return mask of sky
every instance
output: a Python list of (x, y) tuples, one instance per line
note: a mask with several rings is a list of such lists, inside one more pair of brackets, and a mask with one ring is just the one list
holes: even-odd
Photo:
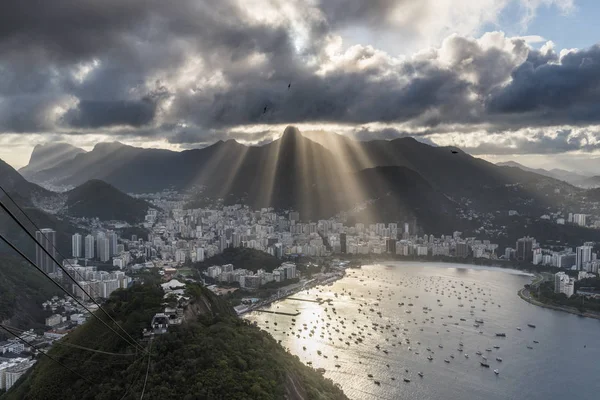
[(600, 154), (600, 28), (600, 3), (592, 0), (348, 0), (176, 0), (77, 0), (4, 0), (0, 7), (0, 158), (18, 168), (27, 164), (34, 145), (62, 141), (90, 150), (101, 141), (117, 141), (136, 146), (178, 150), (203, 147), (221, 139), (234, 139), (245, 144), (262, 144), (277, 138), (290, 123), (303, 131), (332, 132), (363, 140), (412, 136), (429, 144), (458, 146), (472, 155), (494, 161), (515, 160), (529, 166), (597, 171)]

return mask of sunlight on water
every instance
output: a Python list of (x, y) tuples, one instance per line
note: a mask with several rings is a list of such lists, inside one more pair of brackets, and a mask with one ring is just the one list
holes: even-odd
[[(303, 362), (317, 369), (324, 368), (324, 375), (340, 385), (351, 399), (409, 399), (522, 398), (533, 399), (552, 398), (561, 391), (568, 397), (569, 391), (549, 378), (558, 374), (557, 365), (574, 364), (567, 352), (554, 352), (554, 346), (573, 347), (570, 351), (600, 356), (600, 349), (595, 338), (599, 331), (598, 321), (586, 319), (533, 306), (520, 300), (515, 292), (532, 278), (516, 271), (441, 264), (395, 263), (388, 265), (372, 265), (348, 271), (346, 277), (330, 286), (319, 287), (298, 293), (291, 298), (272, 305), (269, 310), (290, 313), (301, 312), (297, 317), (254, 312), (246, 317), (268, 332), (293, 354), (298, 355)], [(591, 362), (587, 371), (581, 372), (581, 361), (572, 379), (581, 383), (577, 398), (593, 398), (585, 379), (599, 376), (600, 366)], [(564, 335), (580, 336), (588, 347), (563, 341)], [(529, 379), (540, 384), (544, 388), (529, 386)], [(536, 329), (528, 327), (528, 323), (536, 324)]]

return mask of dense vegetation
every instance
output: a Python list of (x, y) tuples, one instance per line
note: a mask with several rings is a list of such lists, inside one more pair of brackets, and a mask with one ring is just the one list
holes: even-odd
[[(2, 399), (94, 399), (98, 400), (127, 399), (138, 399), (142, 391), (146, 369), (149, 364), (149, 373), (144, 399), (282, 399), (345, 399), (343, 392), (314, 370), (303, 365), (297, 358), (290, 355), (266, 332), (236, 317), (228, 305), (203, 287), (193, 285), (187, 289), (193, 300), (186, 312), (186, 323), (178, 327), (172, 327), (167, 334), (156, 336), (152, 344), (146, 344), (151, 350), (150, 361), (145, 355), (117, 357), (58, 345), (51, 350), (52, 355), (95, 383), (92, 385), (46, 359), (41, 359), (20, 384), (5, 395)], [(155, 284), (146, 283), (127, 290), (118, 290), (109, 300), (107, 307), (115, 317), (134, 337), (139, 338), (142, 328), (148, 327), (151, 316), (161, 307), (162, 294)], [(95, 321), (90, 321), (65, 338), (66, 342), (111, 352), (126, 354), (132, 352), (131, 347)]]
[[(570, 307), (575, 308), (581, 312), (589, 311), (600, 312), (600, 300), (596, 299), (586, 298), (576, 295), (569, 297), (562, 293), (554, 293), (554, 282), (543, 282), (539, 288), (539, 292), (532, 291), (532, 295), (538, 300), (544, 303), (553, 305)], [(590, 282), (591, 280), (585, 280), (587, 281), (585, 286), (592, 286), (599, 284), (596, 282)], [(595, 281), (598, 281), (597, 277)]]
[(209, 266), (218, 265), (233, 264), (235, 268), (242, 268), (255, 272), (259, 269), (263, 269), (268, 272), (272, 272), (276, 268), (281, 265), (282, 261), (271, 255), (262, 251), (248, 248), (238, 247), (240, 248), (227, 248), (221, 253), (207, 259), (205, 261), (193, 264), (193, 265), (201, 271), (206, 270)]
[(45, 322), (44, 318), (48, 316), (41, 307), (41, 303), (60, 293), (60, 290), (30, 265), (18, 258), (10, 256), (0, 256), (0, 321), (9, 320), (11, 325), (22, 329), (37, 328), (42, 328)]

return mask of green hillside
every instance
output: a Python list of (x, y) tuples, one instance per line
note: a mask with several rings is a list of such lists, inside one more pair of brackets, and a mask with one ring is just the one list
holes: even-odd
[(269, 272), (281, 265), (282, 261), (271, 255), (262, 251), (249, 248), (237, 247), (239, 248), (227, 248), (221, 253), (209, 258), (202, 262), (196, 263), (195, 265), (200, 271), (204, 271), (208, 267), (215, 265), (233, 264), (235, 268), (246, 269), (255, 272), (259, 269), (263, 269)]
[[(330, 382), (289, 354), (264, 331), (236, 317), (228, 305), (209, 291), (199, 286), (193, 286), (188, 292), (194, 299), (186, 312), (186, 322), (181, 326), (170, 329), (169, 333), (157, 336), (152, 344), (147, 384), (144, 399), (285, 399), (345, 399), (344, 393)], [(139, 355), (118, 357), (64, 346), (55, 346), (49, 353), (95, 383), (89, 383), (47, 359), (41, 359), (20, 383), (2, 398), (8, 400), (25, 398), (53, 400), (84, 399), (106, 400), (119, 399), (140, 399), (149, 358)], [(131, 334), (139, 339), (142, 328), (148, 327), (151, 316), (161, 308), (162, 292), (156, 285), (146, 284), (115, 292), (106, 306)], [(124, 354), (132, 353), (132, 349), (96, 321), (90, 321), (65, 338), (66, 342), (105, 351)]]
[(150, 204), (145, 201), (131, 197), (115, 188), (111, 185), (99, 180), (91, 180), (66, 193), (67, 194), (66, 211), (68, 215), (75, 217), (99, 218), (101, 220), (118, 220), (133, 223), (137, 223), (143, 221)]
[(41, 304), (53, 296), (61, 293), (59, 289), (27, 263), (15, 257), (9, 256), (0, 256), (0, 321), (10, 321), (10, 325), (25, 329), (43, 327), (46, 314), (41, 308)]

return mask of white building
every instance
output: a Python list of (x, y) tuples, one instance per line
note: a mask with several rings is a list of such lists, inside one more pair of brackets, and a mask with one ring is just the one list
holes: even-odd
[(4, 389), (8, 391), (25, 372), (35, 364), (35, 360), (30, 360), (18, 359), (12, 362), (0, 363), (0, 389)]
[(110, 244), (109, 239), (103, 236), (99, 236), (97, 239), (97, 243), (98, 257), (102, 262), (107, 262), (110, 258)]
[(563, 272), (559, 272), (555, 274), (554, 289), (554, 293), (564, 293), (567, 297), (571, 297), (574, 293), (574, 279), (570, 278), (568, 275)]
[(85, 258), (88, 259), (93, 259), (95, 256), (95, 240), (94, 236), (90, 235), (87, 235), (85, 239)]
[(48, 326), (52, 327), (58, 325), (62, 322), (62, 318), (61, 315), (57, 314), (53, 314), (55, 315), (52, 315), (45, 320), (46, 326)]
[(586, 215), (584, 214), (573, 214), (573, 223), (582, 226), (586, 226)]
[(205, 255), (204, 248), (200, 247), (196, 249), (196, 261), (199, 262), (203, 262), (205, 259)]
[(123, 269), (126, 265), (125, 260), (121, 257), (117, 257), (113, 259), (113, 266), (115, 266), (119, 268), (119, 269)]
[(175, 252), (175, 261), (178, 263), (185, 263), (186, 259), (186, 254), (185, 250), (181, 249), (177, 249)]

